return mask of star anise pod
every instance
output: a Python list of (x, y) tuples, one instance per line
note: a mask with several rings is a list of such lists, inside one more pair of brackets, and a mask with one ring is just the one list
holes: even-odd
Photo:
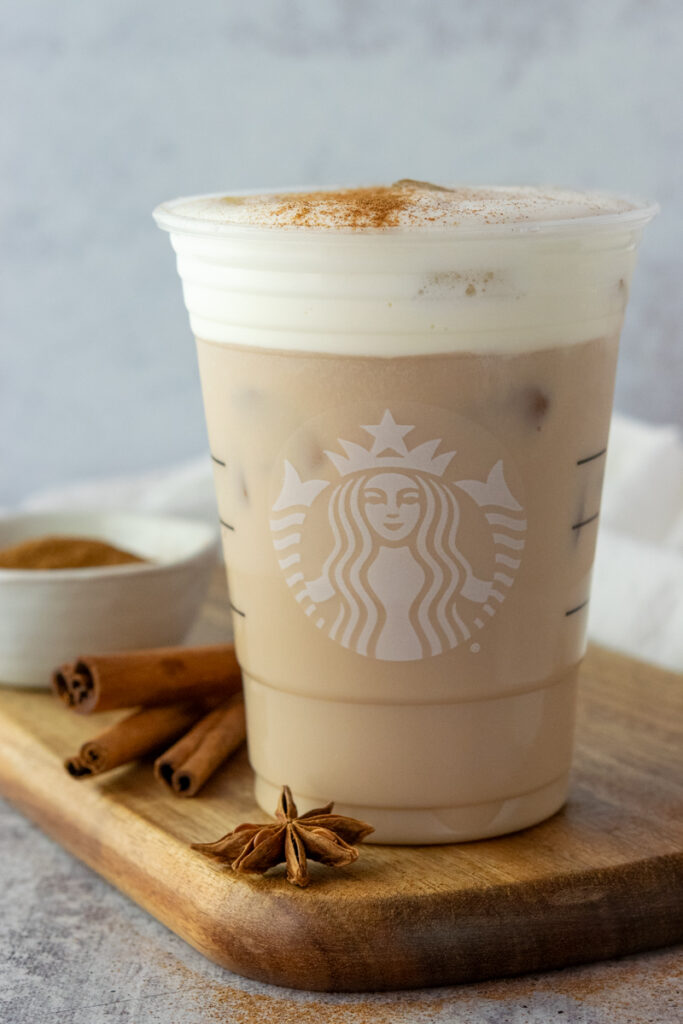
[(285, 861), (287, 868), (287, 880), (303, 888), (310, 883), (307, 865), (308, 859), (333, 867), (340, 867), (357, 860), (358, 853), (353, 844), (360, 842), (375, 829), (369, 825), (356, 819), (332, 813), (333, 802), (299, 816), (289, 787), (284, 785), (276, 812), (277, 822), (270, 824), (242, 824), (215, 842), (204, 844), (193, 844), (192, 848), (228, 861), (235, 872), (262, 873)]

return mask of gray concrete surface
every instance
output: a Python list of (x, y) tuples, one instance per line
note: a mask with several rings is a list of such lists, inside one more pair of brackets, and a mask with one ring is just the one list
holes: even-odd
[(451, 1024), (676, 1024), (683, 1014), (683, 985), (681, 981), (681, 950), (665, 950), (600, 964), (472, 986), (372, 995), (326, 995), (288, 991), (244, 980), (212, 964), (59, 847), (4, 802), (0, 803), (0, 1023), (14, 1024), (252, 1024)]

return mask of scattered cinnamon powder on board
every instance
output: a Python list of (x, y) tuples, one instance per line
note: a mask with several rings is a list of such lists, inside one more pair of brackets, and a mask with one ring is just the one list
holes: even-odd
[(30, 539), (0, 550), (0, 568), (36, 570), (84, 568), (98, 566), (110, 566), (131, 563), (140, 563), (148, 560), (100, 540), (83, 537), (57, 536), (50, 535)]

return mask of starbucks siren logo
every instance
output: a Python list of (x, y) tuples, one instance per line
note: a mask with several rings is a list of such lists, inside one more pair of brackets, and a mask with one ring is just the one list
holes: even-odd
[[(437, 454), (443, 440), (434, 438), (409, 449), (405, 439), (416, 427), (397, 423), (388, 409), (378, 424), (361, 427), (373, 438), (368, 447), (338, 438), (343, 453), (325, 451), (334, 480), (302, 479), (292, 462), (284, 460), (284, 479), (270, 523), (275, 551), (286, 581), (303, 612), (334, 641), (362, 655), (388, 661), (407, 661), (437, 655), (470, 640), (497, 613), (520, 565), (526, 527), (523, 510), (506, 483), (502, 458), (494, 463), (484, 480), (445, 480), (456, 451)], [(477, 577), (460, 543), (461, 501), (469, 499), (486, 528), (491, 550), (491, 579)], [(307, 533), (315, 515), (317, 531), (323, 526), (327, 550), (312, 573), (305, 574)]]

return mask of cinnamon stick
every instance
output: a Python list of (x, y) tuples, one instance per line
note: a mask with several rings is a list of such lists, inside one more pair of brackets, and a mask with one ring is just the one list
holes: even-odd
[(229, 696), (241, 687), (239, 667), (232, 644), (207, 647), (174, 647), (82, 657), (56, 670), (52, 678), (53, 691), (69, 707), (82, 714), (144, 705), (149, 706), (176, 703), (210, 695)]
[(190, 797), (196, 794), (216, 770), (245, 740), (246, 730), (244, 700), (242, 694), (237, 694), (226, 704), (222, 705), (210, 712), (168, 750), (155, 761), (154, 769), (156, 777), (178, 795)]
[(205, 703), (188, 704), (184, 703), (143, 709), (125, 717), (93, 739), (85, 742), (75, 756), (65, 761), (65, 769), (75, 778), (98, 775), (156, 750), (171, 742), (195, 723), (199, 717), (206, 713), (207, 707)]

